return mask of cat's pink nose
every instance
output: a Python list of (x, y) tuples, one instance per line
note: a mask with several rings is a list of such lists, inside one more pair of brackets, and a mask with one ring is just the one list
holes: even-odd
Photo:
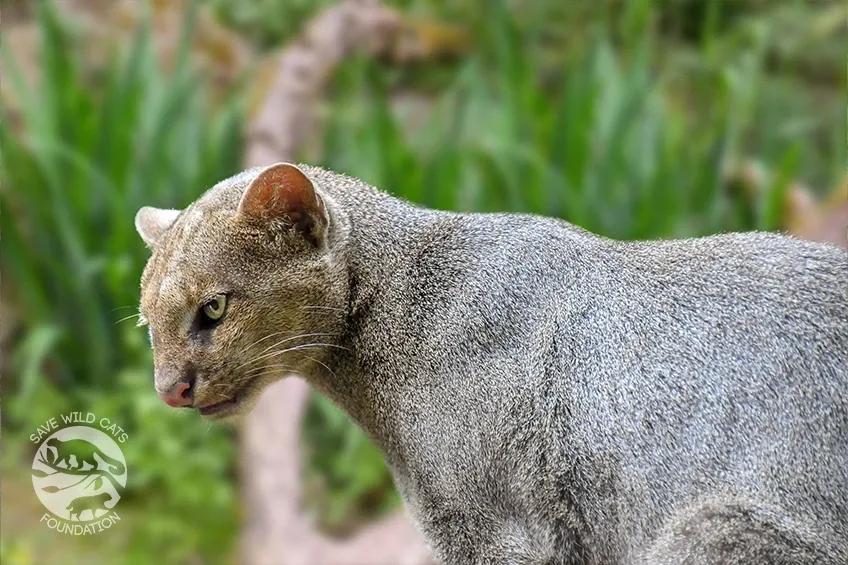
[(184, 381), (179, 381), (172, 386), (169, 390), (159, 393), (160, 398), (167, 404), (172, 407), (180, 407), (191, 406), (193, 403), (193, 389), (192, 384)]

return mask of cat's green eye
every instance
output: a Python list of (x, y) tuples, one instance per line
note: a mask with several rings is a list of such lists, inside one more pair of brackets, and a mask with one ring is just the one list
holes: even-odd
[(223, 294), (219, 294), (203, 305), (202, 312), (206, 319), (212, 322), (218, 321), (223, 316), (226, 309), (227, 301), (227, 297)]

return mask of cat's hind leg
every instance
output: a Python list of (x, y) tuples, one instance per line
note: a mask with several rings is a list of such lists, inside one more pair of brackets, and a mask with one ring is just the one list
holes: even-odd
[(637, 559), (638, 563), (663, 565), (776, 564), (835, 564), (845, 565), (848, 561), (848, 543), (820, 530), (821, 525), (808, 524), (775, 507), (753, 503), (744, 499), (717, 497), (693, 504), (671, 518), (645, 552)]

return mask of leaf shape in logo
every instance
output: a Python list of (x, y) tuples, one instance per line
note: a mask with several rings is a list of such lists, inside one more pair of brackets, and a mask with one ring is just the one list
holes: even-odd
[(50, 476), (45, 472), (40, 470), (34, 469), (32, 471), (32, 475), (39, 478), (44, 478), (48, 476)]
[(50, 485), (52, 486), (42, 487), (42, 490), (49, 493), (54, 493), (59, 492), (60, 489), (58, 487)]
[(98, 477), (93, 481), (91, 487), (95, 490), (99, 489), (102, 487), (103, 483), (103, 479), (102, 477)]

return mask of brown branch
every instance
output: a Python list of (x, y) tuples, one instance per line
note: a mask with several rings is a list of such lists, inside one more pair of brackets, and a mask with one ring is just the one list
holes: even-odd
[[(401, 511), (367, 526), (343, 541), (324, 536), (299, 508), (302, 494), (300, 432), (301, 422), (309, 391), (305, 381), (290, 377), (269, 387), (244, 424), (241, 435), (243, 495), (246, 517), (242, 537), (242, 555), (244, 563), (266, 565), (332, 563), (336, 565), (418, 565), (432, 561), (418, 533)], [(347, 0), (317, 15), (280, 55), (275, 79), (249, 130), (247, 161), (248, 166), (266, 165), (279, 161), (293, 161), (317, 128), (313, 104), (322, 96), (327, 82), (339, 64), (354, 51), (364, 51), (374, 56), (384, 53), (394, 42), (400, 26), (400, 19), (396, 12), (382, 6), (375, 0)]]
[(305, 30), (282, 51), (276, 63), (276, 73), (263, 104), (255, 116), (248, 133), (247, 162), (250, 166), (269, 164), (281, 160), (294, 160), (299, 152), (312, 140), (316, 129), (315, 104), (323, 96), (327, 83), (340, 63), (355, 52), (365, 52), (373, 56), (385, 54), (391, 49), (401, 28), (402, 20), (395, 11), (382, 6), (375, 0), (346, 0), (320, 13), (305, 26)]
[[(242, 558), (245, 563), (260, 565), (331, 563), (335, 565), (418, 565), (433, 562), (419, 534), (401, 511), (366, 526), (344, 540), (332, 539), (322, 534), (300, 508), (302, 492), (301, 473), (300, 425), (309, 392), (307, 384), (299, 378), (290, 377), (269, 387), (244, 423), (241, 435), (242, 490), (247, 519), (242, 534)], [(374, 0), (347, 0), (317, 15), (306, 27), (305, 31), (282, 51), (276, 63), (277, 72), (264, 101), (249, 129), (247, 156), (247, 166), (267, 165), (279, 161), (292, 161), (318, 130), (314, 103), (321, 98), (328, 81), (339, 64), (353, 52), (363, 51), (373, 56), (389, 55), (388, 51), (396, 47), (402, 24), (399, 14)]]

